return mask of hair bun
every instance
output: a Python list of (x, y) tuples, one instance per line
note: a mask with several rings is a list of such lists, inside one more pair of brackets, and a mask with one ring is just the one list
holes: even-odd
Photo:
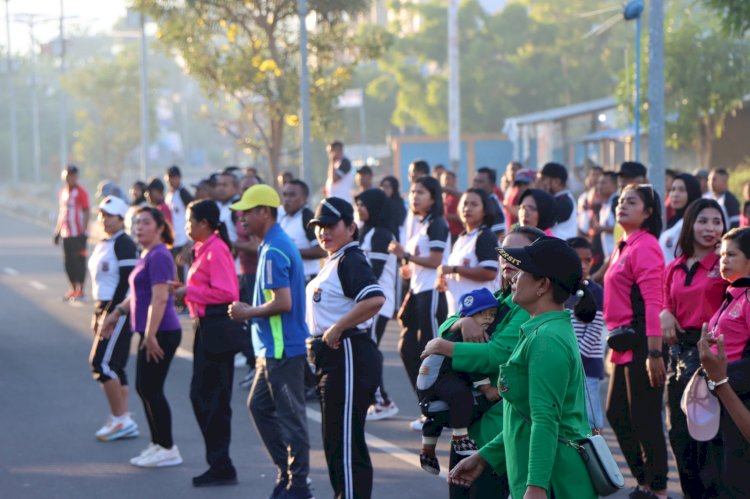
[(576, 295), (578, 298), (582, 298), (584, 296), (584, 292), (583, 289), (579, 289), (576, 291)]

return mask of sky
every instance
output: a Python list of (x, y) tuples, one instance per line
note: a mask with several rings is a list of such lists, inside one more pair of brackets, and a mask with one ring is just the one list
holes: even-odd
[[(30, 45), (28, 25), (14, 21), (17, 14), (40, 14), (39, 22), (35, 27), (35, 34), (39, 43), (44, 43), (59, 36), (59, 21), (61, 0), (10, 0), (6, 5), (5, 0), (0, 0), (1, 5), (0, 12), (0, 45), (5, 53), (7, 45), (5, 17), (7, 4), (9, 8), (11, 25), (11, 45), (14, 53), (20, 52), (24, 53), (28, 52)], [(62, 0), (66, 18), (65, 31), (78, 31), (83, 30), (92, 33), (110, 30), (118, 18), (125, 16), (127, 0)], [(43, 22), (48, 19), (52, 20)]]

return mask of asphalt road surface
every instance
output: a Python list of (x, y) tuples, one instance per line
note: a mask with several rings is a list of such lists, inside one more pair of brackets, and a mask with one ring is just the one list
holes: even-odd
[[(236, 368), (233, 404), (233, 434), (231, 452), (240, 480), (239, 486), (193, 489), (190, 478), (206, 470), (203, 444), (189, 401), (192, 334), (185, 317), (182, 345), (167, 378), (166, 393), (172, 409), (174, 438), (185, 461), (181, 466), (157, 469), (140, 469), (129, 464), (128, 459), (138, 454), (149, 442), (143, 409), (133, 389), (129, 404), (142, 433), (139, 438), (105, 443), (95, 440), (93, 433), (104, 423), (108, 410), (103, 394), (91, 377), (87, 362), (91, 341), (89, 326), (92, 301), (70, 305), (60, 299), (66, 288), (61, 249), (52, 245), (51, 228), (5, 214), (0, 241), (0, 498), (161, 498), (267, 498), (275, 482), (275, 473), (245, 406), (247, 391), (236, 385), (246, 370)], [(401, 410), (396, 419), (367, 423), (368, 441), (375, 470), (373, 498), (446, 497), (447, 433), (439, 445), (443, 476), (437, 478), (419, 469), (420, 433), (409, 430), (407, 423), (419, 415), (415, 400), (396, 350), (398, 329), (392, 321), (383, 340), (386, 387)], [(311, 479), (316, 498), (332, 497), (321, 442), (318, 404), (308, 403), (308, 419), (311, 444)], [(678, 497), (676, 474), (672, 465), (669, 495)], [(131, 355), (127, 373), (134, 379), (134, 359)], [(617, 450), (609, 432), (610, 445)], [(628, 497), (624, 490), (616, 497)]]

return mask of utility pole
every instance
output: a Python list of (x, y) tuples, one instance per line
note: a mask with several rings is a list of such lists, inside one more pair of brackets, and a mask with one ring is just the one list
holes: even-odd
[(64, 0), (60, 0), (60, 17), (59, 22), (60, 44), (60, 101), (59, 105), (60, 137), (60, 169), (63, 170), (67, 165), (68, 152), (66, 114), (66, 94), (62, 87), (62, 82), (65, 76), (66, 68), (65, 63), (66, 49), (64, 33)]
[(310, 97), (307, 42), (307, 30), (306, 26), (307, 8), (307, 4), (306, 0), (298, 0), (298, 11), (300, 24), (299, 31), (300, 55), (300, 81), (299, 85), (301, 114), (301, 149), (300, 147), (302, 176), (305, 182), (308, 186), (312, 186), (311, 155), (310, 130)]
[(141, 57), (140, 66), (141, 100), (141, 140), (140, 163), (140, 175), (143, 180), (148, 179), (148, 153), (149, 131), (148, 98), (149, 90), (148, 86), (147, 51), (147, 43), (145, 31), (145, 17), (143, 13), (140, 13)]
[(448, 111), (449, 131), (449, 149), (450, 169), (457, 174), (460, 166), (460, 97), (458, 35), (458, 18), (459, 0), (449, 0), (448, 17), (448, 53), (449, 75), (449, 107)]
[(12, 54), (11, 45), (10, 23), (9, 0), (5, 0), (6, 12), (5, 11), (7, 51), (6, 55), (7, 69), (7, 81), (8, 87), (9, 109), (10, 148), (9, 146), (11, 171), (11, 181), (14, 185), (18, 183), (19, 177), (18, 162), (17, 139), (17, 125), (16, 114), (15, 91), (13, 72)]
[(649, 129), (648, 133), (649, 149), (649, 179), (657, 192), (665, 199), (665, 139), (664, 82), (664, 5), (663, 0), (651, 0), (649, 15), (649, 74), (648, 87), (649, 109)]
[[(39, 177), (41, 156), (40, 141), (39, 118), (38, 91), (37, 93), (37, 61), (36, 50), (35, 27), (40, 20), (38, 14), (17, 14), (14, 19), (18, 22), (26, 24), (29, 30), (30, 42), (30, 60), (31, 72), (30, 77), (31, 109), (32, 145), (32, 162), (33, 180), (38, 183)], [(41, 22), (46, 21), (43, 18)]]

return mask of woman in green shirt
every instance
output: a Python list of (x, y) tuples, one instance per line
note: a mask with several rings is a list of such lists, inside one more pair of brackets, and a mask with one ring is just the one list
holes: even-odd
[(578, 441), (590, 433), (585, 407), (584, 376), (578, 347), (568, 311), (563, 310), (563, 304), (571, 294), (578, 294), (581, 298), (575, 310), (576, 317), (585, 322), (593, 320), (596, 309), (594, 300), (581, 281), (581, 263), (576, 253), (563, 240), (544, 236), (525, 248), (503, 248), (499, 250), (502, 258), (520, 269), (512, 281), (513, 302), (526, 310), (532, 318), (521, 327), (519, 342), (508, 361), (500, 367), (498, 388), (503, 398), (503, 431), (476, 454), (460, 462), (450, 473), (450, 482), (469, 486), (489, 465), (496, 469), (506, 468), (512, 497), (530, 499), (550, 497), (584, 499), (596, 497), (588, 472), (580, 456), (574, 448), (558, 439)]
[[(457, 343), (440, 338), (433, 339), (426, 346), (422, 359), (434, 352), (452, 358), (453, 370), (487, 374), (494, 384), (497, 379), (499, 366), (507, 361), (518, 342), (520, 326), (529, 320), (529, 314), (510, 299), (510, 282), (518, 269), (508, 262), (502, 261), (502, 271), (504, 289), (495, 293), (498, 304), (497, 322), (488, 341), (484, 330), (479, 327), (475, 321), (460, 318), (458, 314), (451, 316), (440, 327), (439, 332), (441, 336), (461, 330), (463, 342)], [(466, 497), (508, 497), (507, 482), (504, 468), (500, 467), (494, 471), (488, 468), (470, 489), (458, 486), (450, 486), (450, 499)], [(497, 403), (469, 428), (469, 436), (481, 447), (489, 442), (502, 432), (503, 424), (503, 403)], [(508, 234), (503, 241), (503, 248), (520, 248), (528, 245), (540, 237), (544, 237), (544, 233), (536, 228), (516, 226)], [(454, 467), (460, 457), (451, 452), (450, 466)]]

